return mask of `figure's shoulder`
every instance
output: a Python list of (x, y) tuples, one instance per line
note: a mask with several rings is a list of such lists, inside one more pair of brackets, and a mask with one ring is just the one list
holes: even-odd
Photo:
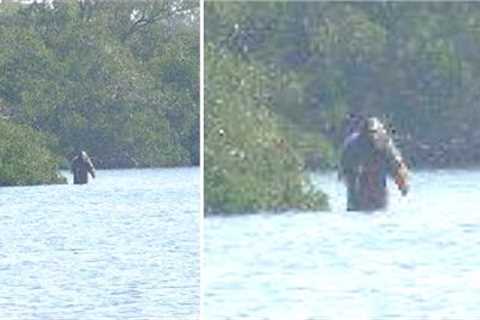
[(73, 165), (77, 165), (81, 164), (82, 160), (79, 156), (75, 156), (71, 161), (72, 166)]
[(347, 135), (343, 141), (343, 142), (342, 146), (343, 150), (349, 149), (355, 145), (360, 141), (360, 133), (356, 131), (357, 132), (353, 132)]
[(359, 139), (360, 135), (361, 134), (357, 131), (354, 131), (346, 136), (344, 140), (343, 145), (349, 145), (353, 143)]

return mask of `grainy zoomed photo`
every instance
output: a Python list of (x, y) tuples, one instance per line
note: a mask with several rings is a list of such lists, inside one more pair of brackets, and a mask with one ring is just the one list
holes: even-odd
[(81, 0), (60, 1), (4, 1), (0, 2), (0, 198), (0, 319), (199, 319), (200, 289), (199, 236), (200, 232), (199, 109), (199, 2), (186, 0), (112, 1)]
[(480, 171), (480, 116), (478, 100), (480, 73), (480, 4), (472, 2), (280, 2), (205, 1), (205, 192), (204, 315), (207, 320), (238, 319), (470, 319), (478, 317), (480, 308), (477, 304), (480, 257), (474, 244), (479, 242), (478, 206)]

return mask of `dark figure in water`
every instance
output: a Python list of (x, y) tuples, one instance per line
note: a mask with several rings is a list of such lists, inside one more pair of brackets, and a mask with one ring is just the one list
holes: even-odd
[(74, 176), (74, 184), (84, 184), (88, 183), (88, 174), (89, 172), (94, 179), (95, 177), (95, 169), (89, 157), (85, 151), (81, 151), (72, 159), (71, 169)]
[(387, 204), (387, 190), (386, 185), (387, 175), (391, 175), (400, 190), (404, 196), (408, 193), (408, 187), (407, 178), (408, 170), (398, 150), (382, 124), (377, 118), (372, 117), (362, 121), (362, 123), (358, 128), (348, 135), (343, 144), (339, 174), (345, 181), (347, 188), (347, 210), (362, 211), (372, 211), (385, 208)]

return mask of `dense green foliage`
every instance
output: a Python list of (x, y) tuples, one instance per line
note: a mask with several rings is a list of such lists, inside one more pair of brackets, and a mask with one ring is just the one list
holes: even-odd
[[(395, 133), (395, 139), (410, 165), (416, 167), (428, 166), (433, 167), (475, 165), (480, 164), (480, 138), (478, 101), (480, 66), (476, 53), (480, 51), (480, 4), (472, 2), (264, 2), (228, 2), (208, 1), (205, 6), (205, 40), (214, 50), (207, 51), (207, 61), (230, 60), (238, 67), (235, 73), (228, 66), (212, 69), (212, 62), (207, 63), (206, 129), (205, 150), (215, 155), (225, 153), (228, 148), (226, 144), (219, 144), (209, 133), (213, 124), (219, 119), (229, 125), (224, 130), (239, 130), (238, 126), (248, 127), (236, 141), (229, 141), (237, 149), (244, 141), (255, 141), (257, 131), (273, 132), (277, 138), (284, 139), (294, 152), (312, 168), (335, 167), (338, 147), (345, 135), (345, 118), (350, 114), (373, 115), (382, 118)], [(206, 162), (206, 184), (216, 184), (218, 190), (231, 188), (243, 173), (236, 173), (230, 163), (219, 157)], [(244, 71), (250, 68), (268, 79), (247, 89), (238, 84), (252, 81)], [(252, 163), (247, 166), (258, 179), (248, 182), (253, 186), (271, 172)], [(267, 108), (269, 121), (256, 121), (245, 114), (249, 112), (261, 114)], [(230, 175), (213, 180), (210, 166), (215, 165)], [(229, 75), (222, 78), (223, 84), (212, 87), (213, 71)], [(223, 95), (224, 106), (220, 108), (212, 99)], [(223, 195), (225, 203), (234, 203), (231, 195)], [(215, 206), (220, 201), (212, 202), (207, 193), (207, 206)], [(259, 190), (246, 189), (263, 198)], [(268, 151), (264, 156), (277, 157), (275, 153)]]
[(13, 124), (4, 120), (0, 120), (0, 135), (2, 138), (2, 146), (0, 149), (0, 186), (28, 185), (66, 183), (65, 178), (60, 176), (56, 164), (60, 160), (52, 154), (51, 149), (55, 149), (51, 138), (45, 136), (26, 126)]
[(269, 103), (266, 94), (274, 89), (271, 81), (262, 70), (260, 66), (245, 63), (239, 59), (228, 56), (219, 57), (210, 46), (206, 53), (206, 88), (205, 137), (205, 196), (207, 213), (223, 213), (254, 212), (260, 210), (281, 210), (294, 207), (304, 209), (313, 208), (326, 208), (326, 198), (322, 193), (313, 191), (307, 180), (302, 174), (302, 163), (282, 136), (275, 117), (267, 107)]
[(68, 160), (74, 150), (80, 148), (86, 150), (99, 168), (171, 166), (198, 164), (199, 160), (199, 74), (198, 1), (181, 0), (120, 1), (48, 1), (26, 5), (8, 3), (0, 4), (0, 112), (8, 117), (10, 122), (33, 128), (58, 140), (58, 148), (52, 151)]
[(289, 132), (296, 132), (293, 141), (307, 141), (301, 135), (325, 137), (334, 148), (315, 156), (315, 150), (323, 150), (310, 144), (302, 153), (316, 166), (327, 166), (344, 134), (343, 120), (348, 112), (379, 116), (395, 129), (397, 141), (412, 166), (449, 166), (478, 165), (480, 161), (480, 140), (478, 102), (480, 64), (476, 54), (480, 49), (480, 4), (473, 2), (246, 2), (208, 2), (206, 6), (205, 36), (207, 40), (222, 51), (235, 55), (247, 63), (253, 63), (276, 73), (278, 90), (271, 95), (273, 112), (284, 121), (285, 135), (292, 136)]

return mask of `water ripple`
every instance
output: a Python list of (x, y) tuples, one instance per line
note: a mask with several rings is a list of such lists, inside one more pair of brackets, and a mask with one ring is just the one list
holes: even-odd
[(198, 240), (199, 232), (199, 173), (197, 168), (180, 169), (124, 170), (98, 171), (97, 178), (84, 187), (74, 185), (3, 188), (0, 197), (0, 223), (2, 227), (0, 239), (0, 319), (50, 319), (54, 320), (65, 319), (198, 319), (200, 293)]
[(205, 297), (204, 304), (205, 319), (295, 319), (299, 320), (340, 319), (477, 319), (480, 314), (478, 299), (480, 292), (480, 254), (476, 246), (480, 241), (477, 204), (480, 196), (480, 171), (452, 171), (418, 172), (413, 174), (412, 191), (405, 199), (390, 185), (390, 206), (388, 211), (368, 214), (345, 212), (345, 189), (332, 174), (315, 176), (314, 181), (331, 196), (332, 212), (288, 213), (284, 215), (263, 214), (233, 217), (208, 217), (205, 222)]

